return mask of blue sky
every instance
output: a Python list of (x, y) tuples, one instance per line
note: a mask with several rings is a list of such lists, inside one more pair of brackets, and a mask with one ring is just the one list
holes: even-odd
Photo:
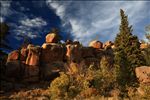
[(21, 44), (24, 37), (26, 37), (30, 38), (33, 43), (38, 45), (42, 45), (45, 41), (45, 35), (49, 32), (52, 27), (56, 27), (60, 29), (60, 34), (63, 38), (63, 40), (65, 40), (70, 37), (74, 40), (78, 40), (79, 41), (84, 45), (88, 45), (88, 43), (92, 40), (97, 39), (103, 42), (104, 42), (108, 40), (114, 41), (116, 35), (119, 31), (120, 17), (120, 12), (119, 14), (120, 8), (124, 10), (128, 16), (128, 18), (130, 25), (133, 25), (133, 34), (137, 35), (140, 39), (145, 39), (144, 35), (145, 31), (144, 30), (145, 26), (150, 25), (150, 1), (81, 1), (70, 1), (72, 0), (66, 1), (59, 1), (45, 0), (39, 1), (33, 0), (35, 1), (29, 1), (25, 0), (19, 1), (15, 0), (15, 1), (10, 0), (8, 1), (0, 1), (1, 6), (0, 17), (0, 21), (3, 22), (7, 22), (10, 27), (10, 32), (11, 34), (7, 37), (10, 41), (10, 45), (14, 47), (14, 49), (18, 48), (20, 44)]

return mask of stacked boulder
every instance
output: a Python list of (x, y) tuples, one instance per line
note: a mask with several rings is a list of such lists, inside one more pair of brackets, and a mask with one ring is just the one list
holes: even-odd
[(38, 81), (39, 79), (39, 72), (40, 58), (41, 48), (39, 46), (29, 45), (28, 44), (27, 51), (28, 49), (28, 54), (26, 60), (26, 61), (25, 65), (26, 63), (24, 75), (25, 81), (35, 81), (33, 80)]
[(72, 63), (70, 62), (80, 63), (82, 59), (81, 52), (82, 47), (80, 43), (76, 41), (75, 42), (67, 43), (66, 46), (67, 51), (66, 49), (67, 53), (66, 51), (66, 56), (67, 62)]
[[(45, 42), (41, 47), (39, 46), (35, 46), (31, 44), (30, 44), (26, 47), (24, 47), (20, 50), (16, 50), (11, 52), (8, 56), (7, 63), (6, 62), (7, 67), (7, 71), (6, 72), (7, 76), (15, 77), (16, 78), (17, 76), (21, 76), (21, 79), (28, 82), (32, 82), (39, 81), (40, 77), (42, 79), (46, 79), (50, 80), (58, 76), (60, 71), (65, 71), (67, 65), (68, 68), (71, 63), (81, 64), (82, 63), (87, 66), (93, 65), (96, 67), (100, 66), (100, 62), (102, 57), (107, 55), (111, 57), (113, 60), (113, 56), (110, 54), (114, 53), (109, 51), (111, 51), (112, 42), (108, 42), (108, 43), (104, 45), (102, 42), (95, 40), (89, 43), (89, 47), (84, 47), (77, 41), (75, 41), (67, 40), (66, 43), (60, 43), (58, 34), (54, 33), (50, 33), (46, 35)], [(107, 48), (107, 50), (105, 49), (103, 48)]]
[(64, 70), (64, 62), (63, 64), (65, 53), (65, 49), (63, 45), (55, 43), (52, 43), (48, 42), (50, 43), (45, 43), (42, 45), (41, 60), (41, 64), (40, 68), (42, 73), (41, 72), (42, 77), (41, 75), (42, 79), (43, 77), (47, 79), (51, 78), (51, 76), (57, 76), (60, 71)]
[(38, 45), (37, 47), (30, 44), (29, 44), (27, 48), (23, 48), (20, 50), (16, 50), (12, 52), (8, 55), (8, 57), (6, 65), (6, 75), (9, 77), (15, 77), (22, 80), (29, 81), (33, 81), (31, 82), (38, 81), (39, 77), (39, 63), (40, 59), (39, 61), (40, 52), (40, 48)]

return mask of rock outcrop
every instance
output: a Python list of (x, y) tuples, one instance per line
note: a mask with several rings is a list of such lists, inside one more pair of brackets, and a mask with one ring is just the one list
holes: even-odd
[(17, 60), (19, 59), (19, 51), (17, 50), (12, 51), (8, 56), (7, 61), (7, 62)]
[(103, 43), (99, 41), (95, 40), (93, 42), (92, 40), (89, 44), (89, 46), (97, 49), (102, 49), (103, 47)]
[(141, 43), (140, 45), (140, 49), (144, 49), (148, 48), (149, 45), (145, 43)]
[(58, 36), (56, 33), (50, 33), (46, 35), (46, 43), (57, 43), (59, 41)]
[(79, 63), (81, 60), (82, 59), (81, 54), (81, 49), (80, 45), (72, 44), (68, 44), (67, 46), (66, 44), (67, 52), (66, 53), (67, 61), (72, 62), (74, 62)]
[(26, 60), (26, 64), (29, 65), (34, 66), (38, 66), (40, 61), (40, 56), (41, 50), (40, 52), (41, 49), (38, 45), (37, 47), (35, 46), (33, 47), (28, 47), (28, 55)]
[[(103, 43), (99, 41), (95, 40), (91, 42), (90, 41), (89, 47), (83, 47), (78, 41), (74, 41), (68, 40), (63, 44), (58, 41), (58, 37), (57, 34), (53, 33), (49, 33), (46, 37), (46, 40), (40, 48), (40, 46), (36, 46), (32, 44), (27, 45), (29, 46), (24, 47), (20, 50), (16, 50), (11, 52), (8, 56), (6, 67), (7, 71), (7, 76), (12, 76), (10, 77), (16, 78), (17, 76), (24, 81), (30, 82), (34, 82), (39, 80), (40, 79), (53, 79), (58, 76), (59, 76), (59, 72), (64, 71), (67, 69), (65, 65), (70, 66), (70, 63), (81, 64), (82, 62), (86, 66), (94, 65), (97, 69), (100, 65), (100, 61), (103, 55), (104, 56), (109, 55), (110, 58), (113, 57), (110, 52), (111, 49), (106, 49), (108, 50), (103, 49)], [(105, 44), (104, 48), (111, 46), (112, 46), (112, 42), (109, 42)], [(110, 62), (111, 64), (111, 61), (107, 61)]]
[(113, 47), (113, 42), (112, 41), (108, 41), (104, 43), (103, 46), (104, 49), (111, 48), (112, 45)]
[(137, 67), (135, 70), (136, 75), (140, 83), (149, 84), (150, 84), (150, 66), (140, 66), (142, 67)]
[(65, 53), (65, 49), (61, 44), (51, 43), (44, 43), (42, 46), (41, 58), (41, 62), (44, 63), (50, 63), (56, 61), (63, 61)]

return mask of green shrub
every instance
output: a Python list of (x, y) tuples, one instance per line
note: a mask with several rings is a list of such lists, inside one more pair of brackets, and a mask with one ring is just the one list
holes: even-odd
[[(104, 95), (108, 96), (109, 91), (113, 89), (115, 85), (115, 78), (114, 69), (109, 70), (107, 66), (105, 68), (104, 66), (100, 69), (95, 69), (93, 65), (92, 65), (87, 68), (80, 68), (83, 66), (79, 66), (75, 64), (74, 65), (69, 67), (72, 67), (67, 69), (69, 70), (65, 73), (61, 73), (59, 77), (52, 81), (52, 82), (49, 89), (50, 90), (51, 98), (51, 99), (55, 99), (57, 98), (61, 99), (70, 98), (70, 99), (78, 97), (85, 98), (87, 98), (91, 96)], [(102, 61), (103, 63), (103, 60)], [(105, 60), (104, 61), (105, 63)]]
[(60, 77), (59, 77), (52, 81), (52, 83), (51, 83), (49, 88), (51, 96), (51, 99), (61, 98), (65, 98), (69, 95), (67, 93), (69, 84), (70, 82), (68, 75), (64, 74), (65, 73), (60, 73)]

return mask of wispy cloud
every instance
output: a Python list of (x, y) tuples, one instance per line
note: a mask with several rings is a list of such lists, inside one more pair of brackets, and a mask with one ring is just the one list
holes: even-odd
[[(18, 27), (16, 24), (15, 28), (16, 27), (13, 31), (15, 34), (16, 32), (16, 35), (20, 37), (24, 37), (24, 36), (28, 37), (32, 39), (35, 38), (40, 37), (39, 31), (40, 33), (42, 29), (42, 27), (43, 27), (47, 25), (47, 22), (43, 19), (39, 17), (34, 17), (36, 18), (28, 19), (30, 18), (25, 18), (24, 20), (24, 18), (19, 21), (20, 23), (20, 24)], [(21, 39), (19, 38), (17, 37), (17, 39)]]
[(30, 18), (23, 20), (25, 19), (20, 20), (20, 23), (23, 25), (30, 27), (41, 27), (47, 25), (47, 22), (45, 21), (41, 18), (36, 17), (38, 18), (28, 19)]
[(0, 3), (0, 20), (2, 23), (5, 19), (4, 15), (5, 16), (9, 16), (8, 15), (12, 14), (11, 10), (9, 9), (11, 5), (11, 0), (7, 1), (8, 0), (5, 1), (1, 0)]
[[(138, 25), (141, 21), (145, 20), (149, 20), (147, 19), (150, 18), (150, 11), (147, 9), (150, 9), (149, 5), (147, 4), (150, 3), (150, 2), (142, 1), (122, 1), (118, 2), (114, 1), (70, 1), (55, 1), (47, 0), (46, 2), (48, 6), (52, 9), (54, 9), (56, 13), (61, 19), (65, 28), (67, 29), (67, 27), (66, 27), (68, 23), (70, 24), (72, 28), (71, 32), (74, 37), (75, 40), (79, 40), (81, 42), (85, 45), (86, 45), (92, 40), (99, 37), (100, 40), (104, 42), (104, 41), (109, 40), (114, 40), (115, 37), (119, 30), (120, 17), (119, 14), (120, 9), (124, 9), (128, 15), (129, 21), (134, 27), (135, 29), (140, 25)], [(140, 34), (136, 34), (136, 35), (141, 36), (142, 34), (138, 33)], [(141, 27), (141, 31), (142, 29), (144, 27)]]
[[(28, 11), (31, 9), (27, 8), (26, 8), (22, 6), (21, 6), (20, 2), (13, 2), (9, 0), (10, 1), (0, 1), (1, 6), (0, 17), (1, 22), (5, 22), (6, 18), (10, 20), (12, 19), (14, 21), (8, 23), (10, 26), (11, 36), (12, 34), (14, 38), (15, 37), (18, 40), (23, 39), (21, 38), (27, 37), (33, 39), (41, 36), (40, 35), (40, 34), (43, 29), (43, 27), (47, 25), (47, 22), (43, 19), (41, 17), (35, 16), (30, 16), (30, 14), (26, 14), (22, 12), (24, 11)], [(12, 3), (16, 5), (16, 7), (17, 7), (21, 8), (19, 10), (21, 11), (18, 11), (15, 9), (11, 7), (11, 5)]]

